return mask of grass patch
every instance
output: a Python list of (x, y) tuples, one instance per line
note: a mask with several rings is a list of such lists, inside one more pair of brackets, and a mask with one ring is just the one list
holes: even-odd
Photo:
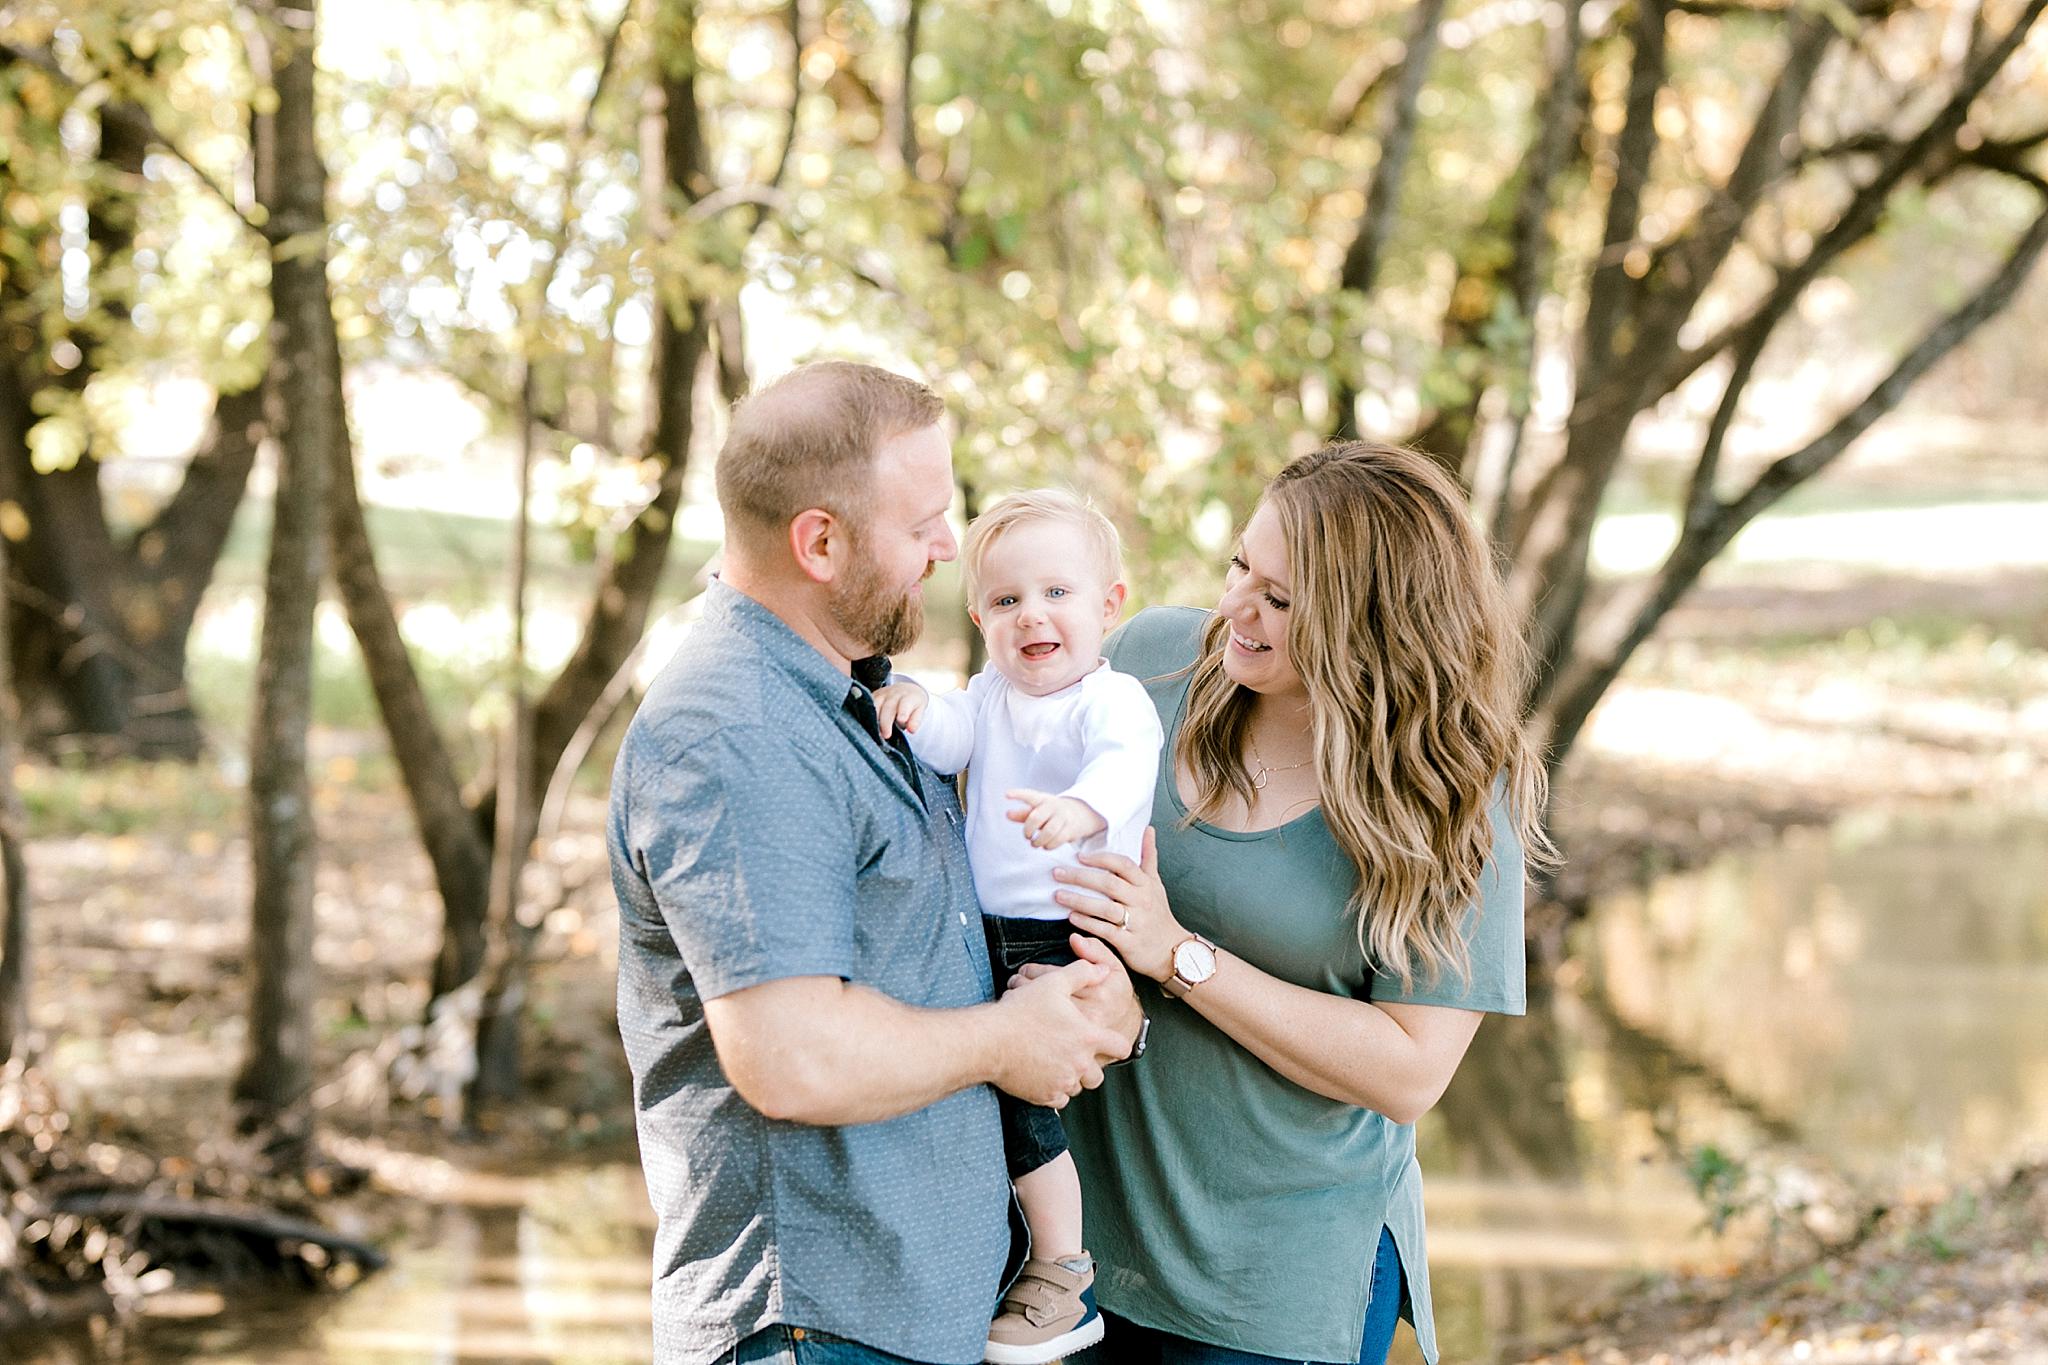
[[(430, 598), (459, 609), (503, 602), (507, 589), (507, 565), (513, 544), (510, 519), (426, 509), (370, 506), (365, 515), (386, 588), (397, 598)], [(235, 519), (216, 572), (215, 583), (231, 588), (260, 591), (268, 551), (271, 510), (267, 500), (246, 498)], [(599, 572), (595, 562), (576, 557), (564, 532), (552, 527), (536, 526), (529, 545), (530, 581), (574, 595), (587, 595)], [(713, 542), (678, 537), (672, 542), (662, 581), (664, 594), (681, 595), (717, 548)]]
[(1632, 681), (1662, 683), (1733, 696), (1755, 695), (1769, 674), (1852, 679), (1908, 693), (1968, 697), (1981, 702), (2020, 707), (2048, 693), (2048, 647), (1986, 625), (1949, 616), (1886, 617), (1830, 635), (1787, 634), (1733, 642), (1709, 640), (1651, 640), (1631, 664), (1628, 675)]
[(55, 762), (21, 765), (16, 774), (31, 839), (88, 835), (118, 836), (179, 827), (229, 828), (243, 820), (244, 794), (213, 765), (99, 760), (71, 754)]
[[(188, 680), (194, 705), (211, 735), (228, 748), (238, 748), (245, 742), (253, 714), (256, 665), (254, 654), (213, 648), (196, 641), (188, 659)], [(379, 730), (383, 723), (359, 653), (352, 644), (339, 648), (325, 640), (316, 640), (312, 706), (314, 725), (345, 730)], [(466, 727), (471, 709), (502, 688), (502, 669), (466, 655), (414, 648), (413, 665), (429, 705), (444, 734), (455, 735)]]

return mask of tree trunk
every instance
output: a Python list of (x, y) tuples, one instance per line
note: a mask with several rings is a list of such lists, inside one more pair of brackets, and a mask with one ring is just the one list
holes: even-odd
[(172, 498), (126, 547), (127, 566), (117, 598), (141, 683), (133, 700), (130, 736), (140, 751), (151, 756), (197, 758), (203, 737), (187, 681), (189, 638), (203, 598), (212, 581), (266, 432), (264, 388), (260, 386), (244, 392), (219, 394), (208, 430)]
[(1531, 498), (1535, 510), (1515, 546), (1517, 569), (1509, 581), (1536, 654), (1538, 676), (1531, 704), (1539, 700), (1569, 649), (1587, 590), (1586, 561), (1601, 495), (1620, 460), (1647, 379), (1639, 374), (1636, 329), (1630, 320), (1630, 308), (1641, 301), (1640, 268), (1631, 273), (1631, 254), (1639, 229), (1642, 196), (1656, 144), (1654, 105), (1668, 77), (1664, 0), (1638, 0), (1625, 121), (1614, 150), (1614, 185), (1609, 197), (1601, 254), (1592, 276), (1582, 338), (1578, 384), (1563, 457)]
[(192, 460), (178, 492), (146, 528), (125, 545), (115, 543), (99, 488), (99, 463), (88, 454), (69, 470), (40, 474), (30, 464), (25, 435), (35, 419), (19, 365), (0, 365), (0, 498), (13, 503), (25, 517), (27, 531), (10, 563), (10, 590), (17, 603), (8, 640), (14, 652), (14, 693), (21, 701), (24, 741), (34, 743), (63, 735), (90, 735), (97, 744), (147, 756), (191, 759), (199, 752), (202, 736), (186, 685), (187, 644), (197, 609), (215, 570), (262, 438), (261, 392), (221, 396), (207, 436)]
[[(500, 839), (516, 831), (514, 847), (497, 851), (503, 913), (492, 916), (485, 1000), (479, 1012), (478, 1075), (471, 1094), (478, 1099), (502, 1099), (517, 1094), (526, 966), (533, 931), (513, 914), (517, 882), (556, 768), (642, 638), (653, 598), (672, 542), (694, 432), (696, 380), (710, 350), (714, 301), (686, 297), (668, 300), (662, 312), (653, 361), (656, 420), (649, 453), (662, 472), (656, 495), (615, 544), (577, 649), (534, 709), (519, 811), (500, 810), (507, 790), (502, 773), (478, 801), (477, 817), (496, 829)], [(649, 204), (692, 203), (708, 190), (707, 159), (695, 93), (694, 12), (687, 4), (674, 4), (657, 31), (658, 98), (662, 157), (644, 187)], [(737, 385), (745, 380), (735, 329), (722, 380)], [(657, 216), (658, 230), (673, 230), (674, 221), (665, 214)]]
[[(19, 804), (14, 783), (14, 744), (18, 718), (12, 674), (12, 648), (15, 610), (12, 593), (5, 591), (11, 569), (8, 536), (0, 533), (0, 877), (5, 879), (0, 891), (0, 1064), (12, 1058), (22, 1046), (26, 1031), (29, 977), (28, 901)], [(0, 364), (0, 453), (24, 445), (30, 413), (11, 364)]]
[[(8, 617), (12, 611), (5, 595), (0, 593), (0, 1065), (14, 1058), (24, 1045), (27, 1035), (29, 974), (29, 911), (22, 814), (14, 779), (16, 713), (12, 688)], [(8, 538), (0, 534), (0, 584), (6, 581)]]
[(533, 841), (539, 801), (531, 792), (531, 718), (526, 682), (525, 632), (530, 531), (529, 503), (535, 443), (532, 370), (529, 362), (520, 389), (521, 440), (509, 593), (513, 624), (509, 688), (511, 707), (501, 739), (489, 909), (495, 970), (489, 973), (478, 1021), (476, 1073), (470, 1096), (470, 1115), (485, 1103), (515, 1098), (522, 1088), (522, 1019), (534, 929), (521, 918), (519, 889)]
[(259, 196), (270, 211), (272, 323), (271, 368), (279, 474), (268, 567), (251, 750), (250, 805), (254, 883), (250, 950), (252, 997), (247, 1051), (233, 1090), (248, 1121), (265, 1125), (284, 1118), (306, 1099), (312, 1084), (315, 835), (305, 754), (311, 704), (314, 616), (323, 568), (322, 506), (331, 449), (341, 436), (333, 426), (332, 365), (322, 351), (334, 342), (325, 284), (324, 172), (314, 135), (316, 0), (281, 0), (260, 24), (251, 46), (275, 42), (274, 85), (277, 97), (270, 165), (259, 167)]
[[(338, 347), (328, 352), (335, 379), (327, 391), (334, 410), (338, 440), (329, 452), (328, 514), (336, 583), (396, 759), (443, 906), (442, 940), (431, 976), (431, 993), (436, 999), (476, 975), (485, 958), (484, 927), (489, 891), (490, 848), (487, 829), (465, 803), (454, 759), (437, 728), (377, 566), (356, 481), (352, 448), (346, 436)], [(332, 336), (331, 311), (326, 324)]]
[[(1413, 145), (1418, 119), (1417, 103), (1439, 42), (1439, 27), (1447, 0), (1421, 0), (1414, 12), (1393, 103), (1383, 123), (1378, 159), (1365, 197), (1363, 213), (1341, 268), (1339, 288), (1368, 296), (1376, 285), (1380, 266), (1396, 217), (1405, 166)], [(1354, 368), (1346, 370), (1333, 401), (1336, 437), (1357, 436), (1356, 405), (1363, 376)]]
[(119, 557), (104, 518), (97, 460), (84, 454), (72, 468), (37, 474), (30, 466), (25, 445), (15, 455), (13, 491), (27, 518), (27, 532), (15, 556), (27, 608), (18, 620), (18, 681), (27, 715), (39, 732), (74, 735), (113, 748), (127, 727), (134, 685), (112, 588), (119, 572)]
[[(100, 107), (99, 177), (91, 183), (87, 220), (93, 266), (88, 278), (97, 319), (71, 335), (83, 356), (70, 370), (58, 374), (41, 361), (41, 340), (20, 330), (0, 349), (9, 355), (4, 404), (17, 412), (0, 433), (0, 487), (27, 517), (26, 536), (14, 558), (15, 592), (26, 608), (14, 618), (15, 679), (31, 736), (87, 735), (99, 746), (156, 756), (193, 757), (199, 750), (200, 730), (184, 688), (184, 646), (192, 618), (244, 484), (254, 447), (236, 439), (230, 422), (217, 422), (180, 493), (148, 538), (117, 546), (102, 503), (98, 452), (87, 451), (71, 468), (42, 475), (33, 468), (24, 440), (32, 399), (43, 388), (81, 389), (109, 351), (106, 338), (129, 325), (129, 299), (119, 281), (130, 269), (137, 196), (150, 137), (148, 121), (117, 101)], [(12, 277), (0, 284), (20, 326), (33, 290)], [(223, 400), (220, 416), (231, 417), (234, 400)], [(254, 419), (255, 397), (242, 400)]]
[[(963, 612), (963, 627), (966, 644), (965, 675), (970, 680), (978, 674), (987, 663), (986, 642), (978, 626), (967, 612), (971, 611), (973, 603), (965, 603), (967, 610)], [(972, 482), (963, 481), (961, 485), (963, 516), (965, 523), (970, 525), (982, 512), (980, 488)]]
[[(667, 557), (680, 504), (694, 430), (695, 381), (708, 347), (710, 305), (706, 300), (671, 299), (662, 311), (653, 364), (657, 417), (649, 456), (661, 471), (657, 494), (616, 543), (576, 651), (536, 706), (533, 774), (541, 789), (581, 723), (645, 630), (649, 608)], [(706, 153), (695, 99), (694, 58), (686, 52), (656, 54), (661, 69), (662, 179), (645, 192), (648, 203), (692, 203), (708, 189)], [(679, 45), (692, 41), (695, 27), (686, 21), (662, 32)]]

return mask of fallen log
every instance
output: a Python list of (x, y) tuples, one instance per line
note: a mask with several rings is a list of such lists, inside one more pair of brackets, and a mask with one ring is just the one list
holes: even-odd
[(357, 1262), (366, 1272), (382, 1268), (389, 1258), (374, 1244), (342, 1234), (309, 1221), (290, 1217), (270, 1210), (209, 1199), (178, 1199), (136, 1191), (101, 1190), (76, 1192), (58, 1196), (51, 1203), (52, 1211), (105, 1220), (132, 1217), (198, 1229), (232, 1232), (265, 1241), (302, 1243), (320, 1247), (331, 1256), (344, 1256)]

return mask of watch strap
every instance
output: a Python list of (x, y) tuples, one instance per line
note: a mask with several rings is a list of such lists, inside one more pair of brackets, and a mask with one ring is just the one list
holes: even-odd
[(1127, 1065), (1136, 1061), (1144, 1055), (1148, 1041), (1150, 1022), (1150, 1016), (1141, 1012), (1141, 1022), (1130, 1051), (1126, 1056), (1105, 1064), (1105, 1069)]

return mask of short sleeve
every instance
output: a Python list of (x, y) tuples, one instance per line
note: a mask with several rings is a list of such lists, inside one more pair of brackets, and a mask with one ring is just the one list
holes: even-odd
[(1371, 994), (1375, 1001), (1435, 1005), (1518, 1016), (1526, 1012), (1526, 953), (1524, 935), (1524, 851), (1505, 792), (1498, 784), (1490, 814), (1493, 830), (1493, 849), (1481, 877), (1475, 902), (1467, 911), (1463, 929), (1470, 956), (1470, 980), (1448, 967), (1433, 981), (1419, 968), (1410, 987), (1404, 990), (1398, 975), (1382, 972), (1375, 975)]
[(1211, 613), (1189, 607), (1157, 607), (1144, 610), (1118, 628), (1105, 642), (1104, 653), (1113, 668), (1147, 683), (1187, 668), (1199, 655), (1202, 630)]
[(700, 995), (708, 1000), (775, 979), (812, 975), (852, 976), (857, 842), (843, 784), (829, 761), (762, 727), (727, 727), (679, 752), (641, 754), (624, 834), (635, 868), (645, 880)]

